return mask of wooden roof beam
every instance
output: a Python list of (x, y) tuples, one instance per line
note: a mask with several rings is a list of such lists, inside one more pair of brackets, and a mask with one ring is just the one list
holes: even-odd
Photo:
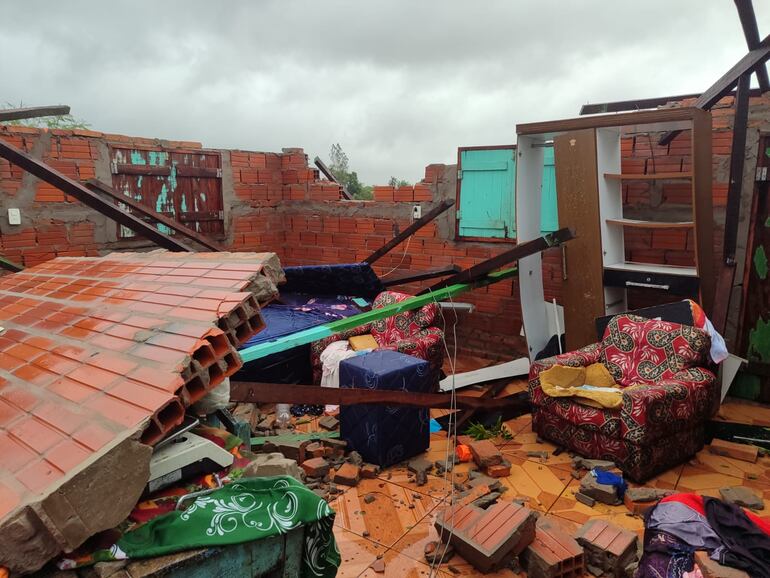
[(51, 116), (58, 116), (70, 114), (70, 107), (66, 105), (55, 105), (53, 106), (48, 106), (30, 107), (0, 110), (0, 122), (3, 122)]

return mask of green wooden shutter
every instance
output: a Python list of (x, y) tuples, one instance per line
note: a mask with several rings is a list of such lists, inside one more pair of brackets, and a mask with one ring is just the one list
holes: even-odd
[(554, 154), (553, 147), (549, 147), (544, 150), (544, 168), (542, 182), (541, 209), (541, 232), (546, 233), (555, 231), (559, 229), (558, 222), (557, 195), (556, 188)]
[(514, 149), (489, 149), (485, 150), (461, 150), (460, 199), (458, 215), (459, 231), (460, 236), (492, 238), (515, 238), (515, 207), (514, 198), (515, 176)]

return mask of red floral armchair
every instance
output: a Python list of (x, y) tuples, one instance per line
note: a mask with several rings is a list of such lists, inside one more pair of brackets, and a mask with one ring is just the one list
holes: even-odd
[[(690, 458), (703, 447), (706, 421), (717, 411), (719, 400), (718, 383), (708, 361), (710, 338), (704, 331), (690, 326), (624, 314), (610, 320), (602, 341), (575, 351), (534, 362), (529, 373), (529, 390), (532, 404), (533, 428), (541, 437), (589, 458), (612, 460), (632, 480), (640, 482)], [(547, 396), (540, 387), (539, 373), (552, 365), (586, 366), (597, 362), (603, 363), (623, 390), (623, 401), (620, 409), (600, 409), (583, 404), (572, 398), (556, 398)]]
[[(430, 362), (432, 370), (438, 372), (442, 366), (444, 350), (442, 329), (432, 326), (438, 312), (438, 304), (430, 303), (420, 308), (400, 313), (312, 343), (311, 348), (311, 360), (313, 371), (314, 383), (320, 383), (322, 368), (320, 355), (329, 344), (335, 341), (348, 339), (353, 336), (371, 333), (381, 349), (388, 349), (416, 357)], [(407, 294), (385, 290), (373, 300), (372, 308), (377, 309), (406, 300), (412, 296)]]

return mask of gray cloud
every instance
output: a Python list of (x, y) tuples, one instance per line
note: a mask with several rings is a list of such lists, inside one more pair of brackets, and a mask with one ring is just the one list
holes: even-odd
[[(464, 2), (453, 0), (324, 1), (268, 0), (257, 2), (146, 1), (125, 2), (5, 0), (0, 25), (0, 101), (40, 104), (66, 103), (97, 130), (204, 142), (204, 146), (276, 151), (285, 146), (303, 146), (309, 154), (325, 157), (332, 142), (340, 142), (364, 182), (384, 183), (390, 175), (417, 181), (425, 164), (454, 161), (457, 146), (514, 143), (516, 123), (574, 116), (582, 103), (703, 91), (747, 50), (732, 1), (651, 0), (647, 3), (551, 0)], [(755, 1), (761, 37), (770, 32), (770, 7)]]

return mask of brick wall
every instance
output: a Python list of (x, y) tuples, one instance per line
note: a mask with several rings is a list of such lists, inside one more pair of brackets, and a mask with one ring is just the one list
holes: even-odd
[[(310, 166), (302, 149), (285, 149), (279, 153), (227, 150), (222, 152), (223, 192), (226, 214), (224, 245), (235, 250), (275, 250), (285, 265), (332, 263), (360, 261), (411, 223), (412, 206), (419, 202), (426, 212), (435, 202), (456, 196), (456, 166), (427, 165), (422, 181), (407, 187), (375, 186), (373, 201), (342, 201), (339, 186), (319, 178), (318, 171)], [(58, 255), (96, 255), (112, 250), (152, 247), (140, 239), (120, 242), (110, 221), (0, 159), (0, 249), (7, 258), (31, 265)], [(109, 145), (168, 150), (202, 149), (199, 143), (161, 141), (84, 131), (46, 131), (0, 125), (0, 137), (52, 164), (67, 175), (84, 180), (94, 176), (110, 181)], [(502, 358), (524, 351), (516, 280), (510, 280), (457, 297), (476, 306), (475, 313), (461, 315), (457, 328), (458, 345), (463, 352)], [(455, 210), (451, 209), (375, 264), (376, 272), (385, 277), (454, 264), (465, 268), (510, 248), (511, 244), (455, 241)], [(732, 129), (732, 98), (726, 98), (714, 108), (713, 152), (714, 156), (715, 260), (720, 260)], [(627, 259), (682, 265), (693, 263), (692, 240), (685, 231), (627, 231)], [(653, 156), (656, 171), (677, 171), (690, 165), (688, 135), (682, 134), (664, 148), (643, 137), (623, 139), (622, 168), (624, 172), (652, 170)], [(649, 211), (689, 212), (689, 192), (680, 184), (668, 183), (656, 189), (649, 183), (624, 184), (624, 199), (629, 216), (649, 217)], [(544, 253), (544, 285), (547, 299), (561, 297), (561, 252), (557, 249)], [(770, 98), (752, 99), (752, 127), (761, 128), (770, 123)], [(5, 210), (14, 206), (22, 209), (23, 223), (17, 227), (8, 225)], [(632, 307), (650, 303), (650, 293), (629, 293)], [(401, 288), (409, 293), (419, 290), (420, 284)]]

